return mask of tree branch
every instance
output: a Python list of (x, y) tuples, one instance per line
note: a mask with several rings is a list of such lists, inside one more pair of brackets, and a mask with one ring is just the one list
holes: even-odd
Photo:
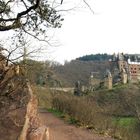
[(0, 14), (4, 13), (8, 4), (12, 1), (10, 0), (5, 4), (5, 5), (3, 10), (1, 12), (0, 10)]
[(10, 22), (15, 21), (10, 25), (6, 26), (4, 25), (0, 25), (0, 31), (5, 31), (13, 29), (20, 28), (22, 25), (20, 20), (22, 16), (26, 15), (32, 10), (34, 10), (38, 8), (39, 6), (40, 0), (36, 0), (36, 4), (28, 8), (28, 9), (17, 14), (17, 17), (15, 18), (6, 19), (0, 18), (0, 22), (8, 22), (12, 21)]
[(41, 39), (27, 31), (23, 28), (22, 28), (24, 32), (31, 36), (39, 41), (44, 42), (51, 46), (52, 46), (47, 40), (43, 39)]
[(94, 11), (93, 10), (86, 0), (83, 0), (83, 1), (87, 6), (94, 15)]

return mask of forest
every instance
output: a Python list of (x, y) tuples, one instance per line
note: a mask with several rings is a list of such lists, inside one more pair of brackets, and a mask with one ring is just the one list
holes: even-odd
[(100, 54), (95, 54), (87, 55), (77, 58), (76, 59), (76, 60), (85, 61), (109, 61), (107, 60), (112, 59), (112, 55), (104, 53), (105, 54), (102, 54), (98, 53)]

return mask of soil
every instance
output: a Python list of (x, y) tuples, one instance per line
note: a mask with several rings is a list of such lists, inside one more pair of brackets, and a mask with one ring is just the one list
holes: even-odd
[(39, 114), (43, 124), (45, 124), (49, 129), (49, 133), (50, 139), (48, 140), (113, 140), (112, 138), (103, 136), (100, 136), (84, 128), (77, 127), (73, 125), (69, 124), (66, 122), (65, 122), (59, 118), (58, 118), (52, 114), (48, 112), (40, 112), (40, 114)]

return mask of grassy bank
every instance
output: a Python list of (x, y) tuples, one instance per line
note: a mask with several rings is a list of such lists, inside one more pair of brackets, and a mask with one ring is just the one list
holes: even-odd
[(117, 139), (124, 140), (139, 140), (140, 138), (140, 133), (139, 123), (136, 116), (131, 117), (127, 117), (127, 115), (132, 113), (133, 116), (133, 110), (132, 112), (130, 107), (129, 110), (127, 105), (124, 101), (125, 97), (123, 92), (125, 91), (124, 87), (122, 92), (119, 88), (119, 93), (116, 92), (118, 91), (111, 91), (107, 93), (102, 92), (93, 95), (77, 97), (71, 94), (66, 93), (58, 92), (53, 93), (48, 90), (42, 88), (38, 88), (37, 90), (37, 94), (39, 99), (39, 103), (40, 107), (45, 108), (49, 108), (49, 110), (48, 111), (54, 114), (59, 117), (64, 119), (70, 123), (74, 124), (91, 129), (101, 134), (106, 135), (110, 135), (115, 138)]

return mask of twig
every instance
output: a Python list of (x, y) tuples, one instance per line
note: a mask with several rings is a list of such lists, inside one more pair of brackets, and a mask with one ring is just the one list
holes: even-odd
[(83, 0), (83, 1), (87, 6), (94, 15), (94, 11), (93, 10), (86, 0)]

